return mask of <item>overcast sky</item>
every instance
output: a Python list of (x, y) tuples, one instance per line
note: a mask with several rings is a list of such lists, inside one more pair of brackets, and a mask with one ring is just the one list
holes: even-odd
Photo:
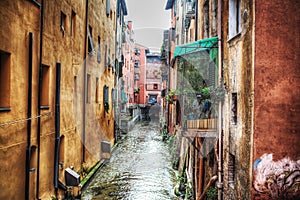
[(141, 44), (152, 49), (154, 48), (160, 50), (161, 45), (163, 41), (163, 31), (169, 29), (170, 25), (170, 10), (165, 10), (167, 0), (126, 0), (127, 10), (128, 10), (128, 14), (125, 18), (126, 21), (133, 21), (133, 28), (135, 35), (135, 42)]

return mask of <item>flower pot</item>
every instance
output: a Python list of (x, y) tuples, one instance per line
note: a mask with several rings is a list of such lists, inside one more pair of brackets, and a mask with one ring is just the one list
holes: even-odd
[(178, 95), (173, 95), (172, 97), (173, 101), (179, 100), (178, 99)]

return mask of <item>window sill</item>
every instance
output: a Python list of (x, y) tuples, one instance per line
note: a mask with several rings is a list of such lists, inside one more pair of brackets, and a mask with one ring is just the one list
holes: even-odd
[(236, 39), (237, 37), (238, 39), (241, 35), (241, 32), (240, 32), (235, 35), (229, 38), (227, 41), (229, 43)]
[(11, 108), (9, 107), (5, 107), (7, 108), (0, 108), (0, 112), (4, 112), (11, 111)]
[(49, 110), (50, 108), (50, 106), (40, 106), (40, 109), (43, 110)]
[(41, 5), (38, 1), (34, 0), (30, 0), (30, 2), (34, 4), (36, 7), (40, 8), (41, 6)]

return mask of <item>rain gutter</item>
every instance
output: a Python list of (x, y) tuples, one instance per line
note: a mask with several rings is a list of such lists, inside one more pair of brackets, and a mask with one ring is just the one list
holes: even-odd
[[(33, 49), (33, 34), (31, 31), (29, 34), (29, 47), (28, 70), (28, 86), (27, 113), (27, 118), (30, 119), (31, 119), (32, 115), (32, 77)], [(26, 158), (26, 168), (25, 187), (25, 200), (29, 200), (30, 179), (30, 165), (31, 145), (31, 120), (27, 120), (27, 139)]]
[[(219, 115), (218, 120), (218, 135), (219, 141), (218, 146), (219, 144), (218, 150), (219, 148), (218, 155), (218, 181), (217, 185), (218, 189), (218, 200), (222, 200), (223, 185), (222, 174), (223, 169), (222, 166), (222, 158), (223, 160), (222, 151), (223, 142), (222, 131), (222, 101), (219, 101), (218, 111)], [(222, 42), (223, 38), (222, 31), (222, 0), (218, 0), (218, 60), (218, 72), (219, 76), (218, 77), (218, 83), (219, 87), (222, 87), (222, 53)]]
[(60, 144), (60, 90), (61, 70), (61, 63), (56, 63), (56, 88), (55, 107), (55, 141), (54, 160), (54, 180), (55, 194), (57, 197), (58, 192), (59, 182), (59, 164)]
[(84, 39), (85, 37), (84, 48), (84, 57), (83, 55), (84, 61), (84, 72), (83, 77), (84, 81), (83, 92), (83, 100), (82, 98), (83, 107), (82, 118), (83, 116), (82, 133), (82, 163), (85, 162), (85, 136), (86, 118), (86, 92), (87, 94), (86, 87), (87, 83), (86, 82), (86, 62), (87, 54), (86, 56), (87, 46), (87, 38), (88, 20), (88, 0), (86, 0), (86, 12), (85, 29), (85, 34)]
[(38, 79), (38, 106), (37, 110), (38, 112), (37, 129), (37, 143), (38, 149), (37, 147), (38, 152), (37, 159), (37, 167), (36, 186), (36, 199), (40, 199), (39, 196), (39, 191), (40, 163), (40, 146), (41, 140), (40, 142), (41, 132), (41, 116), (40, 118), (41, 110), (41, 101), (42, 81), (42, 65), (43, 45), (43, 39), (44, 19), (44, 0), (41, 0), (41, 5), (40, 24), (40, 44), (39, 46), (40, 50), (39, 54), (40, 58), (39, 60)]

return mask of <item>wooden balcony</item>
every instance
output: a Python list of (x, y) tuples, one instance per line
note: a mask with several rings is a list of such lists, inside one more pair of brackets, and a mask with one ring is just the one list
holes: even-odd
[(213, 118), (211, 119), (203, 119), (187, 120), (186, 127), (186, 128), (183, 132), (184, 137), (185, 136), (192, 137), (217, 137), (217, 118)]

